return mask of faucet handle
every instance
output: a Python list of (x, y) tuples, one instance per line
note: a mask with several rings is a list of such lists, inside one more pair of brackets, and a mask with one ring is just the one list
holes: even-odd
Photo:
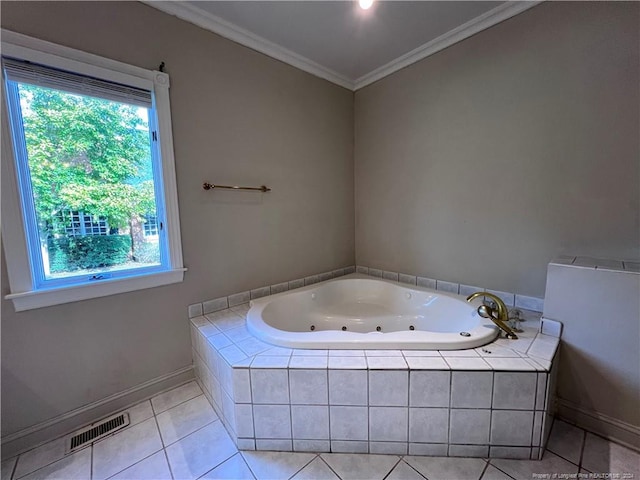
[(516, 339), (519, 337), (513, 332), (522, 332), (522, 330), (513, 328), (510, 319), (508, 327), (506, 330), (503, 327), (504, 324), (499, 318), (497, 309), (495, 310), (488, 306), (483, 304), (476, 310), (481, 317), (491, 319), (500, 329), (500, 333), (503, 333), (507, 339)]
[(484, 318), (494, 319), (497, 318), (496, 312), (498, 312), (493, 308), (483, 303), (483, 304), (478, 307), (477, 311), (480, 316)]
[(483, 299), (483, 304), (495, 311), (498, 309), (498, 306), (496, 302), (491, 299), (487, 299), (486, 296), (484, 300)]
[(509, 316), (509, 320), (510, 319), (516, 318), (522, 321), (523, 320), (521, 317), (523, 312), (519, 309), (517, 308), (513, 308), (508, 311)]
[(518, 332), (523, 332), (522, 328), (520, 328), (520, 324), (523, 320), (521, 317), (522, 313), (520, 309), (515, 308), (508, 311), (508, 325), (513, 331)]

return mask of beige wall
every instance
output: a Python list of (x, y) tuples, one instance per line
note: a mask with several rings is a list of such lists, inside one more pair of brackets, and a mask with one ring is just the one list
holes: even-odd
[[(353, 195), (353, 93), (137, 2), (2, 2), (2, 27), (11, 30), (153, 70), (164, 60), (172, 82), (171, 96), (181, 227), (185, 265), (189, 268), (184, 283), (16, 314), (11, 303), (2, 300), (2, 434), (9, 434), (191, 364), (186, 308), (188, 304), (353, 264), (354, 256)], [(271, 186), (274, 190), (268, 194), (206, 192), (200, 187), (204, 180), (221, 183)], [(9, 293), (4, 267), (2, 271), (2, 295)]]
[[(543, 296), (547, 261), (560, 252), (637, 260), (639, 255), (638, 126), (638, 3), (545, 3), (359, 91), (354, 94), (139, 3), (2, 2), (2, 27), (150, 69), (165, 61), (172, 81), (171, 97), (184, 259), (189, 271), (181, 284), (15, 314), (11, 304), (2, 300), (2, 434), (11, 433), (188, 365), (191, 361), (185, 311), (187, 304), (354, 263), (354, 124), (355, 128), (356, 243), (358, 263), (530, 295)], [(270, 185), (274, 192), (262, 195), (202, 191), (201, 181)], [(6, 271), (2, 269), (2, 295), (7, 293)]]
[(355, 99), (356, 259), (359, 264), (533, 296), (544, 296), (547, 262), (560, 253), (635, 260), (640, 256), (639, 167), (639, 4), (635, 2), (547, 2), (358, 91)]

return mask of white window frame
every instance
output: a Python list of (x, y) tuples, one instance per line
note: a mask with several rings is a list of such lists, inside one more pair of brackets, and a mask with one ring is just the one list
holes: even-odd
[(2, 94), (2, 159), (1, 163), (2, 197), (2, 239), (9, 279), (10, 293), (4, 297), (12, 300), (16, 311), (21, 311), (94, 298), (181, 282), (184, 276), (177, 194), (169, 96), (169, 78), (166, 73), (145, 69), (1, 29), (3, 55), (85, 75), (152, 91), (157, 118), (157, 128), (161, 155), (162, 179), (165, 200), (163, 226), (166, 230), (169, 255), (168, 269), (159, 272), (136, 274), (134, 270), (131, 275), (123, 278), (106, 278), (95, 282), (36, 289), (30, 262), (16, 170), (3, 77)]

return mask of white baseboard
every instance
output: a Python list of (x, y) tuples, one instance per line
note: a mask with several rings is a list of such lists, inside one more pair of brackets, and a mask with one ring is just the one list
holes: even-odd
[(3, 436), (2, 441), (2, 460), (9, 458), (59, 437), (70, 433), (83, 426), (115, 413), (194, 379), (193, 365), (189, 365), (171, 373), (161, 376), (105, 398), (78, 408), (66, 413), (9, 435)]
[(574, 424), (596, 434), (618, 443), (636, 451), (640, 451), (640, 427), (614, 418), (596, 411), (588, 409), (569, 401), (557, 398), (557, 404), (556, 415), (562, 419)]

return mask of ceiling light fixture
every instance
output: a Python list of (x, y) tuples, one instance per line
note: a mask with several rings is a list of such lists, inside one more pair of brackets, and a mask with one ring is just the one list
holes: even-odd
[(365, 10), (369, 9), (372, 5), (374, 0), (359, 0), (359, 4), (361, 8)]

